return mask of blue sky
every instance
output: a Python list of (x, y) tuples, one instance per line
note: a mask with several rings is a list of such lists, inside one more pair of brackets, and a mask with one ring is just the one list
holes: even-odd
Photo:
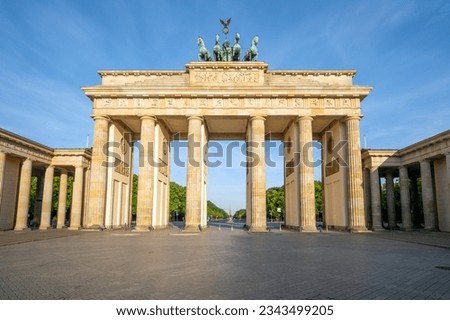
[[(99, 84), (98, 69), (184, 69), (185, 63), (197, 59), (196, 36), (202, 35), (208, 47), (212, 47), (215, 34), (222, 31), (218, 19), (232, 17), (231, 33), (240, 32), (242, 47), (248, 46), (254, 35), (259, 34), (259, 60), (269, 63), (269, 69), (356, 69), (358, 73), (353, 81), (357, 84), (375, 86), (371, 95), (363, 101), (362, 109), (365, 116), (361, 123), (361, 132), (370, 148), (400, 148), (448, 129), (450, 121), (450, 2), (446, 0), (400, 1), (325, 0), (307, 1), (158, 1), (114, 0), (62, 1), (0, 0), (0, 127), (53, 147), (85, 147), (87, 134), (92, 136), (91, 103), (80, 90), (81, 86)], [(245, 206), (245, 169), (235, 167), (210, 169), (209, 190), (210, 199), (227, 209), (235, 210)], [(268, 186), (282, 185), (282, 167), (268, 170)], [(185, 174), (183, 170), (173, 169), (173, 179), (184, 184)]]

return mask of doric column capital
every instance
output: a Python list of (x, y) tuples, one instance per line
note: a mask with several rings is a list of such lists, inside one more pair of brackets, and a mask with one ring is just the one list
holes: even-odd
[(345, 122), (347, 122), (351, 120), (356, 120), (360, 121), (362, 118), (362, 116), (360, 115), (350, 115), (345, 118)]
[(94, 121), (99, 120), (105, 120), (109, 122), (111, 121), (110, 117), (109, 117), (105, 115), (91, 115), (91, 117)]
[(149, 119), (155, 121), (156, 123), (157, 119), (156, 116), (152, 115), (144, 115), (140, 117), (140, 119), (141, 121), (145, 119)]
[(313, 117), (308, 115), (309, 116), (297, 116), (297, 120), (296, 118), (297, 122), (298, 122), (302, 120), (308, 120), (312, 121), (314, 119)]
[(257, 115), (255, 116), (250, 116), (250, 121), (256, 120), (260, 120), (265, 121), (266, 119), (266, 117), (264, 116)]
[(203, 116), (195, 115), (187, 115), (187, 119), (188, 121), (193, 120), (199, 120), (203, 122), (204, 119)]
[(424, 159), (420, 161), (420, 163), (429, 164), (430, 164), (431, 160), (429, 159)]

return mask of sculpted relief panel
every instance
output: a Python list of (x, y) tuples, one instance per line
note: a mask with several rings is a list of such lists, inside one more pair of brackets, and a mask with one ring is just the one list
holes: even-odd
[(246, 108), (261, 108), (308, 109), (351, 109), (359, 107), (355, 99), (345, 98), (286, 98), (279, 97), (267, 98), (194, 98), (169, 97), (167, 98), (105, 98), (97, 99), (96, 104), (96, 108), (111, 109), (120, 109), (135, 108), (139, 109), (178, 108), (182, 109), (184, 108), (195, 107), (207, 109)]
[(262, 79), (260, 79), (260, 74), (258, 70), (252, 71), (253, 70), (241, 71), (211, 71), (207, 70), (203, 71), (199, 70), (194, 70), (196, 71), (192, 71), (191, 79), (191, 83), (196, 84), (221, 85), (239, 84), (242, 85), (252, 85), (260, 83)]

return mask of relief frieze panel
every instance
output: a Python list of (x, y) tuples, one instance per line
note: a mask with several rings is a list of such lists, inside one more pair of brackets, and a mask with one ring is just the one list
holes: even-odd
[(201, 108), (212, 108), (216, 109), (227, 108), (282, 108), (289, 109), (294, 108), (329, 109), (350, 109), (357, 108), (360, 106), (354, 98), (329, 98), (325, 97), (317, 98), (293, 98), (275, 97), (267, 98), (263, 97), (249, 98), (242, 97), (238, 98), (223, 97), (200, 97), (196, 98), (174, 97), (167, 97), (165, 98), (98, 98), (96, 101), (97, 108), (111, 109), (142, 108), (188, 108), (192, 107)]
[(220, 85), (238, 84), (247, 85), (257, 84), (260, 83), (260, 75), (259, 71), (250, 71), (252, 70), (244, 71), (210, 71), (208, 70), (204, 71), (196, 70), (192, 71), (191, 82), (197, 84)]

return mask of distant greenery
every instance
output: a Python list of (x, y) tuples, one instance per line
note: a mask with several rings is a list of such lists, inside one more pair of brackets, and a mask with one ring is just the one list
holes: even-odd
[(132, 189), (132, 215), (136, 215), (137, 209), (137, 199), (138, 181), (138, 176), (135, 174), (133, 174)]
[[(52, 217), (57, 213), (58, 207), (59, 195), (60, 179), (59, 175), (53, 178), (52, 202), (52, 208), (51, 206)], [(36, 199), (37, 201), (38, 183), (38, 178), (34, 175), (31, 180), (30, 198), (29, 205), (29, 212), (33, 214), (35, 209)], [(68, 177), (67, 195), (66, 206), (66, 210), (71, 207), (72, 202), (73, 184), (74, 178), (71, 176)], [(43, 188), (43, 183), (41, 187)], [(41, 192), (43, 192), (42, 188)]]
[(228, 218), (228, 213), (223, 209), (218, 207), (212, 202), (208, 200), (207, 203), (207, 213), (209, 217), (216, 219), (223, 219)]
[(240, 209), (235, 212), (234, 217), (236, 219), (245, 219), (246, 217), (246, 209)]
[(315, 207), (316, 215), (320, 214), (319, 213), (319, 212), (323, 212), (323, 189), (322, 182), (320, 181), (314, 181), (315, 195)]
[(266, 204), (267, 216), (268, 218), (280, 220), (283, 216), (285, 201), (285, 190), (284, 185), (280, 187), (272, 187), (266, 190)]
[[(270, 187), (266, 192), (267, 217), (277, 219), (282, 219), (285, 210), (284, 201), (284, 186), (279, 187)], [(184, 216), (186, 211), (186, 187), (178, 184), (174, 182), (170, 182), (170, 188), (169, 211), (171, 215), (178, 214), (179, 218)], [(220, 208), (211, 201), (207, 200), (207, 208), (208, 216), (212, 218), (227, 218), (228, 214), (225, 209)], [(319, 180), (314, 182), (315, 190), (315, 198), (316, 214), (322, 211), (323, 200), (322, 199), (322, 184)], [(58, 204), (60, 177), (58, 176), (54, 178), (53, 188), (52, 209), (53, 215), (58, 211)], [(37, 195), (37, 178), (32, 176), (30, 196), (30, 206), (29, 211), (33, 214)], [(133, 174), (132, 210), (132, 214), (136, 216), (137, 205), (138, 175)], [(67, 203), (66, 208), (70, 207), (72, 202), (73, 182), (73, 177), (68, 176), (68, 186)], [(240, 209), (234, 213), (234, 217), (238, 219), (246, 219), (246, 209)], [(395, 185), (395, 193), (399, 192), (398, 182)], [(385, 186), (382, 190), (382, 197), (385, 197)], [(277, 212), (279, 207), (282, 212)], [(399, 207), (399, 202), (395, 204)], [(382, 203), (385, 204), (384, 200)]]
[(186, 187), (180, 185), (174, 182), (170, 182), (170, 189), (169, 210), (170, 214), (179, 214), (179, 218), (185, 215), (186, 209)]
[[(272, 187), (266, 190), (266, 201), (267, 217), (275, 219), (283, 219), (283, 215), (285, 210), (285, 192), (284, 185), (280, 187)], [(319, 181), (314, 181), (315, 193), (315, 210), (317, 216), (323, 209), (323, 202), (322, 183)], [(246, 209), (240, 209), (233, 214), (236, 219), (246, 219)], [(277, 209), (280, 208), (281, 212)]]

